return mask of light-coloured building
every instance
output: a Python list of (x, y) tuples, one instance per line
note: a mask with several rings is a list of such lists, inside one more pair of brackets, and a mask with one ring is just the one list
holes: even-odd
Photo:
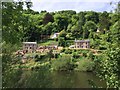
[(54, 36), (53, 34), (51, 38), (53, 39), (56, 38), (58, 38), (58, 37), (60, 33), (54, 33)]
[(96, 32), (99, 33), (100, 31), (98, 28)]
[(75, 42), (75, 48), (90, 48), (90, 40), (75, 40), (74, 44)]
[(27, 52), (32, 52), (36, 51), (37, 47), (37, 42), (23, 42), (23, 50), (25, 50)]

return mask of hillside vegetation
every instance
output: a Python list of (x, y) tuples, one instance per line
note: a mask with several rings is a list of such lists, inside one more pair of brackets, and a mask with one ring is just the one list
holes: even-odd
[[(109, 13), (105, 11), (103, 12), (88, 11), (84, 11), (77, 13), (76, 12), (76, 11), (71, 10), (52, 12), (43, 11), (39, 12), (34, 11), (30, 9), (32, 5), (32, 3), (28, 2), (26, 4), (27, 8), (25, 11), (23, 8), (23, 2), (9, 2), (7, 3), (3, 2), (2, 5), (2, 39), (3, 39), (1, 43), (2, 47), (2, 59), (3, 73), (13, 65), (18, 64), (19, 67), (23, 66), (20, 62), (20, 58), (16, 58), (12, 53), (17, 50), (19, 49), (19, 47), (23, 41), (37, 41), (38, 43), (42, 43), (40, 42), (48, 39), (48, 37), (47, 36), (45, 37), (44, 35), (49, 35), (53, 34), (56, 32), (60, 32), (60, 36), (55, 40), (58, 41), (58, 45), (61, 46), (65, 47), (69, 46), (69, 40), (80, 39), (90, 39), (91, 45), (90, 43), (91, 48), (101, 50), (107, 50), (104, 52), (102, 52), (100, 57), (94, 57), (93, 62), (88, 61), (84, 62), (78, 58), (80, 63), (76, 69), (82, 69), (83, 71), (90, 70), (94, 69), (92, 68), (94, 67), (90, 66), (95, 64), (95, 71), (98, 76), (105, 80), (107, 84), (107, 88), (120, 88), (120, 35), (120, 3), (116, 4), (117, 8), (114, 12), (109, 12)], [(66, 69), (70, 69), (71, 70), (77, 66), (73, 64), (77, 61), (70, 61), (69, 57), (65, 58), (67, 56), (64, 56), (57, 59), (56, 62), (49, 62), (51, 66), (52, 65), (53, 69), (59, 69), (61, 70)], [(48, 62), (52, 59), (50, 55), (50, 53), (48, 53)], [(77, 55), (74, 51), (73, 56), (75, 58), (77, 58)], [(45, 64), (49, 67), (50, 67), (48, 63)], [(87, 55), (83, 53), (84, 57)], [(64, 61), (62, 63), (58, 63), (62, 61), (60, 60)], [(65, 51), (65, 53), (67, 52), (68, 53), (70, 51)], [(86, 66), (88, 66), (89, 70), (88, 70)], [(83, 66), (85, 66), (85, 67), (83, 70)], [(38, 65), (40, 65), (39, 62)]]

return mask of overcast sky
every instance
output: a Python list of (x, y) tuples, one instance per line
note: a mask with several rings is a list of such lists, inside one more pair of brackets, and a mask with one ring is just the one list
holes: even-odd
[[(42, 10), (45, 10), (49, 12), (59, 11), (64, 10), (75, 10), (76, 12), (85, 11), (92, 11), (90, 10), (95, 11), (101, 12), (105, 11), (109, 11), (108, 12), (112, 10), (114, 8), (111, 8), (115, 6), (112, 5), (111, 7), (110, 2), (113, 1), (111, 2), (116, 2), (120, 0), (31, 0), (33, 2), (33, 6), (32, 9), (36, 11), (40, 11), (39, 12)], [(27, 0), (29, 1), (31, 1), (29, 0)]]

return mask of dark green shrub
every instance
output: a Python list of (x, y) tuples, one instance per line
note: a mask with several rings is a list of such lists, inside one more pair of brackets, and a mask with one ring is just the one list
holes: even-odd
[(47, 55), (50, 61), (52, 59), (50, 58), (54, 58), (53, 50), (50, 50), (47, 54)]
[(66, 46), (69, 46), (75, 44), (73, 42), (75, 41), (72, 40), (66, 40)]
[(36, 66), (31, 69), (39, 69), (40, 67), (41, 66)]
[(35, 57), (35, 59), (39, 58), (39, 55), (35, 55), (34, 59)]
[(74, 58), (72, 58), (72, 62), (74, 63), (78, 61), (78, 59)]
[(52, 61), (51, 67), (55, 70), (60, 70), (58, 71), (67, 70), (72, 70), (77, 66), (72, 62), (71, 57), (70, 55), (62, 55), (64, 56), (60, 57), (56, 60)]
[(72, 55), (72, 57), (77, 59), (78, 58), (81, 56), (77, 53), (75, 51)]
[(66, 49), (65, 52), (65, 54), (72, 54), (72, 50), (70, 49)]
[(61, 51), (61, 52), (65, 52), (65, 48), (64, 47)]
[(47, 55), (44, 54), (42, 54), (38, 57), (40, 57), (40, 59), (42, 59)]
[(87, 53), (85, 52), (83, 52), (83, 56), (86, 57), (87, 57)]
[(54, 53), (54, 58), (58, 58), (60, 54), (56, 53), (55, 55)]
[(78, 50), (74, 49), (74, 53), (75, 52)]
[(35, 62), (39, 61), (40, 59), (39, 55), (35, 55), (34, 59), (35, 57)]
[(65, 38), (63, 37), (59, 37), (58, 40), (58, 45), (61, 46), (65, 47), (66, 42), (65, 44)]
[(102, 51), (98, 51), (98, 53), (102, 53)]
[(76, 50), (77, 53), (81, 54), (83, 52), (80, 50)]
[(106, 50), (108, 48), (104, 47), (101, 47), (103, 46), (99, 47), (99, 50)]
[(41, 55), (35, 55), (35, 62), (42, 61), (44, 61), (47, 57), (48, 56), (43, 54)]

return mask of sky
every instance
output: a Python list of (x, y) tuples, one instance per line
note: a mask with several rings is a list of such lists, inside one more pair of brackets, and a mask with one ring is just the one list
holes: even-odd
[(33, 2), (33, 6), (34, 7), (30, 8), (36, 11), (40, 11), (39, 12), (43, 10), (45, 10), (49, 12), (52, 12), (64, 10), (73, 10), (77, 12), (84, 11), (94, 11), (101, 12), (106, 11), (111, 12), (109, 11), (113, 10), (114, 6), (112, 5), (110, 5), (110, 3), (111, 1), (114, 2), (118, 2), (119, 0), (27, 0), (25, 1), (29, 1)]

